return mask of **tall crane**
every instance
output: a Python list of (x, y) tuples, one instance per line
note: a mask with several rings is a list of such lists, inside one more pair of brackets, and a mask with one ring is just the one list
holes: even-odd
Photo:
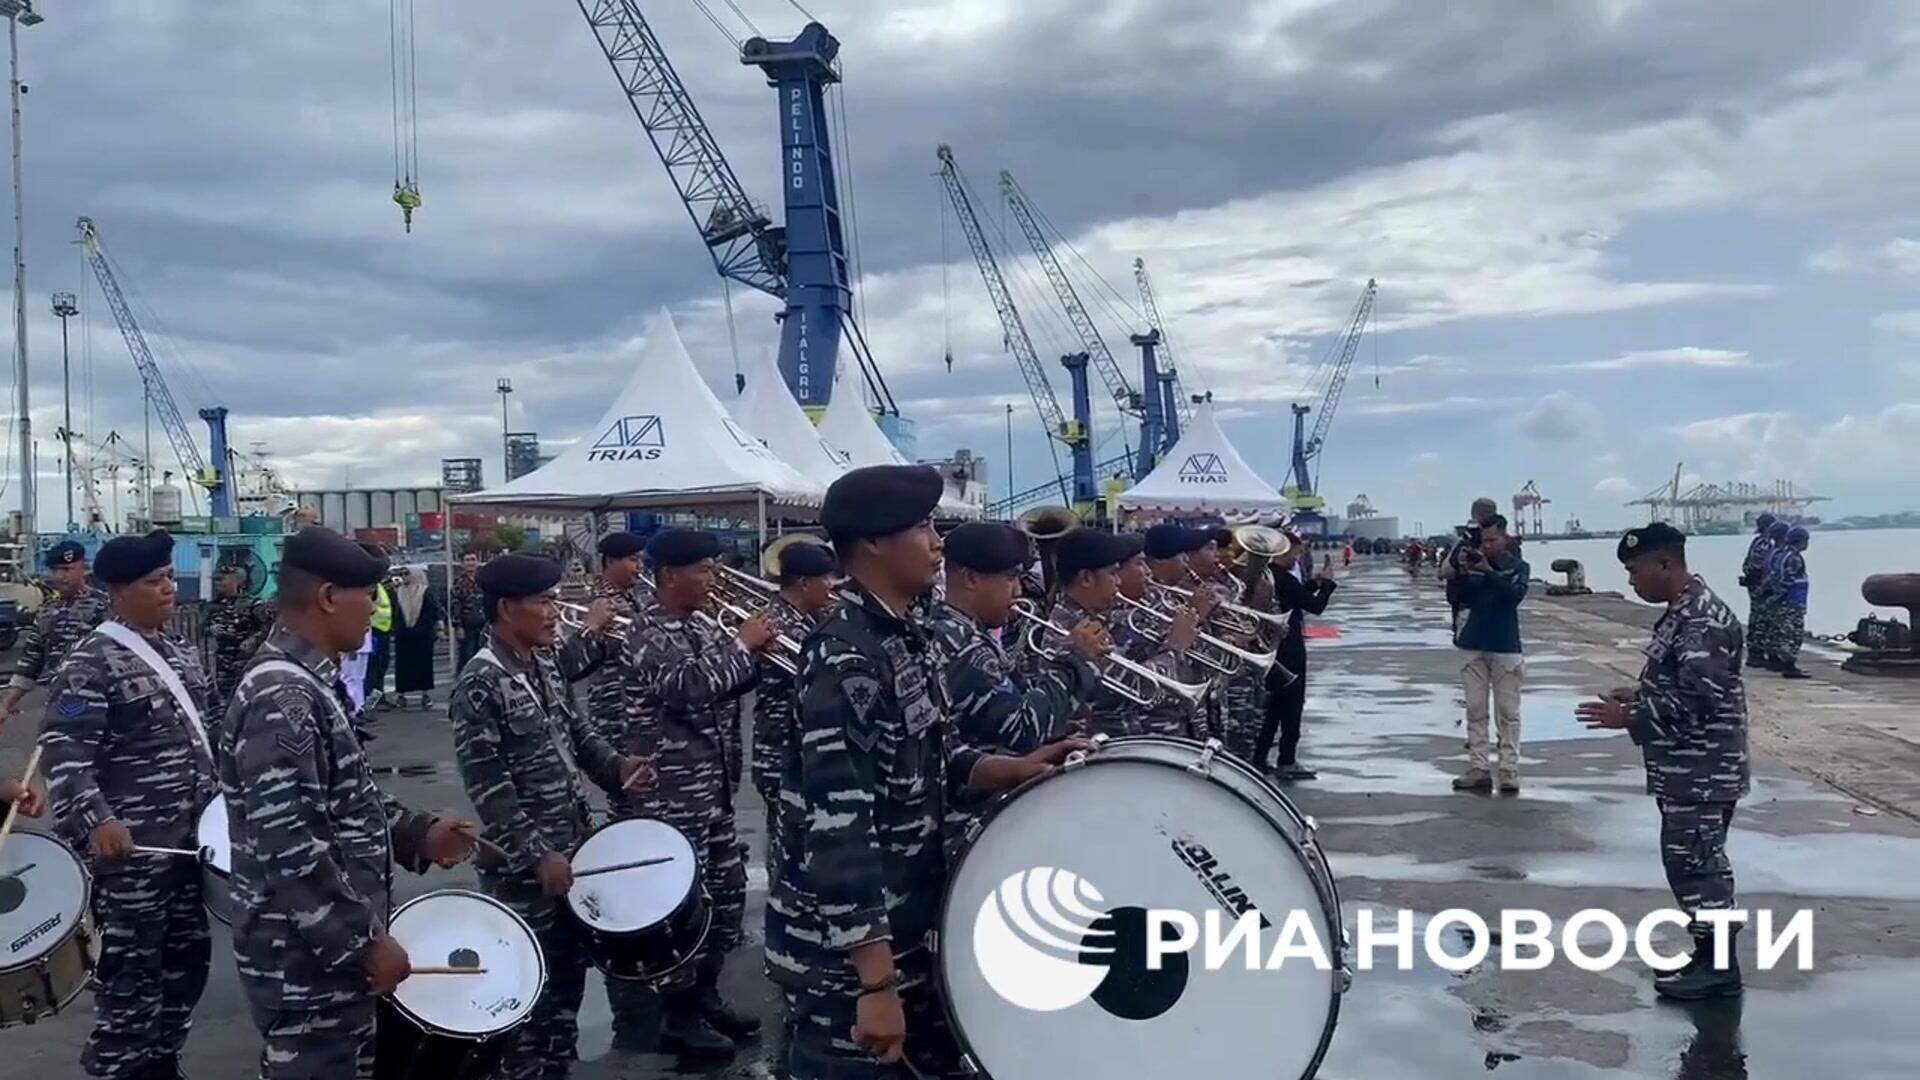
[(761, 68), (779, 96), (785, 226), (774, 225), (766, 209), (749, 198), (635, 0), (576, 0), (722, 277), (784, 301), (778, 368), (796, 400), (815, 417), (830, 401), (834, 367), (845, 335), (869, 390), (885, 414), (898, 416), (898, 409), (852, 315), (846, 241), (830, 143), (825, 88), (841, 78), (835, 67), (840, 43), (821, 24), (811, 22), (790, 42), (755, 37), (741, 44), (740, 62)]
[(1159, 396), (1157, 392), (1144, 401), (1133, 390), (1082, 302), (1071, 280), (1061, 267), (1047, 239), (1040, 229), (1029, 201), (1010, 172), (1001, 171), (1000, 180), (1006, 203), (1043, 268), (1085, 350), (1121, 414), (1146, 419), (1150, 430), (1143, 431), (1138, 459), (1131, 471), (1137, 480), (1151, 472), (1159, 449)]
[(1168, 430), (1165, 446), (1169, 449), (1178, 439), (1180, 425), (1190, 424), (1192, 419), (1192, 405), (1180, 382), (1177, 365), (1166, 326), (1159, 311), (1154, 290), (1143, 258), (1135, 258), (1134, 265), (1136, 287), (1151, 333), (1158, 333), (1163, 395), (1172, 399), (1167, 404), (1165, 419)]
[(83, 215), (77, 222), (81, 244), (140, 375), (147, 400), (160, 419), (163, 428), (182, 467), (193, 483), (208, 490), (212, 514), (219, 517), (231, 516), (232, 506), (228, 464), (225, 460), (225, 408), (204, 410), (200, 413), (214, 429), (214, 449), (221, 457), (216, 468), (210, 468), (198, 449), (111, 266), (94, 221)]
[[(1064, 499), (1077, 508), (1090, 507), (1096, 498), (1088, 416), (1078, 415), (1070, 421), (1061, 408), (974, 209), (973, 203), (949, 146), (941, 145), (937, 151), (942, 181), (1002, 325), (1006, 346), (1014, 355), (1048, 436), (1050, 453), (1056, 442), (1068, 447), (1072, 464), (1070, 493), (1064, 478), (1056, 482)], [(1080, 364), (1067, 366), (1078, 382), (1084, 384), (1086, 358), (1077, 356)], [(1075, 394), (1076, 404), (1087, 399), (1084, 391)], [(1053, 459), (1057, 474), (1059, 463), (1056, 451)]]
[(1318, 404), (1319, 413), (1311, 437), (1305, 437), (1304, 420), (1314, 406), (1297, 403), (1291, 405), (1294, 421), (1290, 476), (1292, 484), (1282, 489), (1297, 512), (1315, 513), (1325, 506), (1324, 499), (1317, 494), (1317, 474), (1310, 472), (1310, 463), (1316, 460), (1323, 448), (1364, 330), (1370, 320), (1377, 291), (1377, 281), (1369, 279), (1347, 323), (1347, 329), (1322, 367), (1327, 370), (1327, 384)]

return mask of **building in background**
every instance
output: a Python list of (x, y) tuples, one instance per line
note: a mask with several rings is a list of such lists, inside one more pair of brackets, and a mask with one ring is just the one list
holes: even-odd
[(450, 494), (461, 494), (479, 491), (484, 487), (482, 458), (448, 458), (442, 460), (442, 488)]
[(919, 464), (932, 466), (939, 470), (945, 482), (947, 497), (984, 510), (988, 501), (988, 472), (986, 460), (973, 455), (969, 449), (961, 448), (956, 450), (950, 459), (922, 459)]
[(309, 489), (297, 491), (294, 496), (300, 506), (311, 507), (320, 512), (319, 524), (360, 540), (393, 548), (409, 546), (414, 538), (408, 534), (419, 529), (421, 518), (436, 519), (442, 509), (442, 489), (437, 487), (407, 487), (401, 488), (331, 489)]
[(515, 432), (505, 435), (506, 482), (511, 482), (536, 470), (542, 464), (538, 436), (535, 432)]

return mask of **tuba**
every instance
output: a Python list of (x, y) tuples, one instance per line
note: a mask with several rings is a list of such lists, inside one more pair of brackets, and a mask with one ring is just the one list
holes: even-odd
[(1286, 534), (1277, 529), (1257, 524), (1246, 524), (1231, 528), (1232, 542), (1224, 556), (1244, 585), (1250, 589), (1259, 581), (1271, 561), (1285, 555), (1292, 545)]
[(760, 555), (759, 568), (761, 576), (768, 581), (777, 581), (780, 573), (780, 554), (789, 547), (796, 544), (813, 544), (823, 547), (831, 554), (833, 550), (829, 541), (815, 534), (795, 531), (770, 542)]
[(1044, 592), (1050, 596), (1056, 591), (1057, 584), (1052, 551), (1062, 537), (1080, 525), (1077, 515), (1066, 506), (1040, 506), (1026, 512), (1015, 523), (1015, 527), (1032, 539), (1040, 561)]

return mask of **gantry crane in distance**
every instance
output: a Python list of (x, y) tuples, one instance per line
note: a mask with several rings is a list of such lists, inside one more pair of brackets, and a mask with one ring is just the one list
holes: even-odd
[(1013, 353), (1049, 439), (1056, 475), (1060, 469), (1055, 443), (1068, 447), (1072, 464), (1070, 491), (1065, 476), (1041, 487), (1041, 491), (1057, 487), (1064, 499), (1086, 518), (1096, 498), (1089, 421), (1090, 404), (1084, 388), (1087, 357), (1077, 354), (1078, 367), (1069, 359), (1067, 368), (1076, 376), (1076, 416), (1070, 420), (1062, 410), (975, 211), (964, 177), (959, 171), (950, 147), (943, 144), (937, 148), (941, 179), (1001, 323), (1006, 347)]
[(225, 517), (232, 515), (231, 489), (228, 480), (230, 469), (227, 461), (226, 410), (223, 406), (200, 410), (200, 417), (209, 424), (215, 468), (210, 468), (198, 449), (120, 285), (92, 218), (83, 216), (76, 221), (81, 244), (138, 371), (147, 400), (159, 419), (179, 462), (193, 484), (208, 490), (212, 516)]
[(1294, 421), (1289, 484), (1283, 489), (1297, 515), (1316, 516), (1326, 503), (1318, 493), (1318, 476), (1309, 469), (1321, 454), (1364, 330), (1370, 321), (1377, 292), (1377, 281), (1369, 279), (1347, 322), (1346, 330), (1315, 370), (1326, 373), (1326, 387), (1317, 405), (1319, 414), (1310, 438), (1305, 435), (1304, 419), (1315, 406), (1296, 403), (1291, 406)]
[(1169, 449), (1178, 441), (1180, 427), (1192, 421), (1192, 406), (1179, 379), (1178, 368), (1168, 332), (1159, 310), (1154, 290), (1143, 257), (1134, 260), (1135, 281), (1143, 312), (1148, 320), (1149, 333), (1158, 335), (1158, 343), (1164, 418), (1167, 429), (1164, 448)]
[(1046, 274), (1093, 367), (1099, 373), (1114, 404), (1123, 417), (1137, 417), (1143, 421), (1139, 455), (1129, 472), (1136, 481), (1151, 472), (1162, 446), (1160, 395), (1156, 386), (1147, 388), (1153, 392), (1144, 399), (1131, 386), (1082, 302), (1075, 287), (1056, 259), (1052, 246), (1040, 228), (1030, 201), (1010, 172), (1002, 170), (999, 178), (1004, 199)]
[(1543, 508), (1552, 501), (1541, 493), (1534, 480), (1529, 480), (1511, 499), (1514, 516), (1513, 526), (1518, 535), (1538, 537), (1544, 535)]
[(741, 44), (740, 62), (761, 68), (778, 95), (782, 150), (785, 226), (775, 225), (764, 207), (749, 198), (635, 0), (576, 0), (723, 279), (737, 282), (783, 301), (778, 368), (797, 402), (816, 418), (830, 400), (835, 364), (844, 338), (860, 367), (865, 384), (883, 413), (898, 417), (898, 409), (852, 314), (846, 241), (831, 148), (824, 89), (841, 78), (834, 67), (840, 43), (821, 24), (810, 22), (792, 41), (772, 41), (756, 36)]

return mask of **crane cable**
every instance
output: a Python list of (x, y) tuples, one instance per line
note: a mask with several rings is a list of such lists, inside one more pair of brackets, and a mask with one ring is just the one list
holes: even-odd
[(390, 81), (392, 104), (395, 175), (392, 199), (401, 209), (406, 230), (410, 233), (414, 213), (422, 204), (419, 186), (415, 17), (413, 0), (389, 0), (390, 28)]
[(715, 13), (703, 0), (693, 0), (694, 4), (707, 19), (733, 46), (737, 50), (741, 48), (742, 41)]

